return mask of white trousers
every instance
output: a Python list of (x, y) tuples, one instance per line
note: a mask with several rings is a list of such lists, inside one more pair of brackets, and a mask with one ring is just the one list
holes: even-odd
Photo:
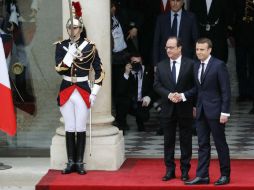
[(78, 91), (79, 90), (75, 89), (69, 99), (64, 105), (60, 107), (60, 111), (63, 117), (65, 125), (65, 131), (70, 132), (82, 132), (86, 131), (86, 127), (87, 119), (89, 114), (89, 110), (82, 97)]

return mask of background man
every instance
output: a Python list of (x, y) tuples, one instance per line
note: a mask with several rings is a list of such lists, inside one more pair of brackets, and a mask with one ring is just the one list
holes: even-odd
[(128, 128), (126, 120), (127, 114), (130, 113), (136, 117), (136, 122), (138, 127), (138, 131), (144, 131), (145, 129), (144, 123), (149, 119), (149, 110), (151, 107), (151, 100), (153, 96), (152, 81), (152, 70), (147, 66), (143, 65), (142, 59), (139, 53), (132, 53), (130, 57), (130, 63), (126, 64), (124, 74), (122, 71), (122, 75), (119, 79), (118, 84), (116, 91), (116, 119), (119, 129), (123, 130), (127, 130)]
[(181, 39), (182, 43), (182, 55), (191, 58), (194, 56), (194, 50), (195, 42), (198, 38), (198, 34), (197, 23), (194, 14), (184, 10), (183, 8), (184, 0), (170, 0), (171, 11), (166, 14), (163, 14), (158, 17), (155, 30), (154, 39), (154, 46), (153, 57), (154, 67), (159, 62), (167, 57), (164, 47), (169, 36), (175, 36)]
[(232, 28), (231, 23), (232, 25), (232, 19), (233, 17), (231, 5), (231, 1), (227, 0), (190, 0), (189, 4), (190, 8), (189, 10), (195, 14), (198, 22), (199, 36), (208, 38), (212, 40), (213, 46), (212, 55), (222, 60), (226, 63), (228, 58), (228, 47), (227, 40), (228, 36), (231, 32)]
[[(235, 18), (233, 30), (234, 32), (235, 45), (236, 61), (236, 68), (238, 83), (239, 95), (236, 102), (248, 101), (252, 97), (254, 102), (254, 39), (253, 35), (254, 31), (254, 2), (250, 0), (233, 0)], [(251, 110), (254, 112), (254, 109)]]

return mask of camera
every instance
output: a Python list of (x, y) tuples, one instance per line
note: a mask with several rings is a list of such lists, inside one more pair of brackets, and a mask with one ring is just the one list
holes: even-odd
[(131, 62), (132, 70), (138, 72), (140, 70), (142, 70), (141, 62)]
[(140, 62), (131, 62), (131, 66), (134, 67), (136, 67), (134, 66), (140, 64)]

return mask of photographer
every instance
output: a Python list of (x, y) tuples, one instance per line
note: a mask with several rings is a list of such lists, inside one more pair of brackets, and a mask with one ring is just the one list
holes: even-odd
[(125, 64), (125, 70), (118, 82), (117, 90), (116, 95), (117, 93), (116, 104), (116, 120), (118, 128), (123, 131), (128, 130), (127, 122), (126, 121), (126, 117), (128, 113), (136, 117), (136, 122), (138, 127), (138, 131), (145, 131), (144, 122), (149, 121), (149, 110), (151, 106), (151, 101), (153, 92), (152, 83), (153, 85), (152, 78), (152, 73), (147, 66), (143, 65), (141, 56), (137, 53), (133, 53), (130, 57), (130, 63)]

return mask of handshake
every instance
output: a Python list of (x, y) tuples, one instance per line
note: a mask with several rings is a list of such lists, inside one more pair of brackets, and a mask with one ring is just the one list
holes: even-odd
[(80, 53), (77, 48), (76, 45), (76, 43), (74, 43), (70, 45), (69, 46), (68, 48), (64, 46), (64, 48), (63, 46), (64, 50), (68, 51), (67, 52), (63, 60), (64, 64), (68, 66), (69, 67), (71, 67), (72, 63), (75, 58), (81, 57)]
[(183, 101), (183, 97), (182, 97), (181, 93), (175, 92), (173, 93), (169, 93), (168, 98), (168, 99), (174, 103), (178, 103), (182, 101)]

